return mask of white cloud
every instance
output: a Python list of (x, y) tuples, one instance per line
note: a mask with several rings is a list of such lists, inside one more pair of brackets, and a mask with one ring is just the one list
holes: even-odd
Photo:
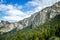
[(0, 4), (0, 11), (5, 11), (14, 9), (16, 8), (12, 6), (14, 5), (10, 5)]
[(6, 11), (7, 14), (13, 16), (21, 16), (25, 15), (22, 11), (15, 9), (10, 10)]
[(4, 15), (3, 20), (14, 21), (12, 22), (18, 21), (23, 19), (23, 17), (17, 16), (5, 16)]
[[(39, 3), (41, 2), (39, 1), (32, 0), (34, 1), (30, 1), (25, 4), (25, 5), (29, 6), (29, 5), (33, 6), (37, 6), (40, 5)], [(39, 5), (37, 5), (37, 4), (38, 4)]]
[(59, 1), (60, 1), (60, 0), (33, 0), (28, 2), (24, 5), (29, 6), (37, 6), (31, 11), (37, 12), (44, 8), (48, 6), (50, 6)]
[(51, 5), (59, 1), (60, 1), (60, 0), (42, 0), (42, 3), (45, 5)]
[[(0, 5), (0, 11), (6, 12), (4, 13), (8, 15), (9, 16), (5, 16), (4, 15), (3, 20), (11, 21), (15, 21), (13, 22), (18, 21), (30, 16), (32, 14), (39, 11), (48, 6), (50, 6), (56, 2), (60, 1), (60, 0), (31, 0), (33, 1), (29, 1), (24, 5), (22, 6), (17, 4), (14, 5), (10, 4), (12, 5), (7, 4), (9, 5), (1, 4)], [(28, 7), (32, 6), (34, 7), (36, 7), (31, 10), (24, 12), (20, 9), (23, 9), (24, 7), (25, 5), (27, 9), (28, 8), (31, 9)], [(1, 3), (3, 2), (2, 0)], [(31, 7), (31, 8), (32, 8), (33, 7)]]
[(17, 21), (21, 20), (27, 16), (27, 14), (26, 14), (22, 11), (17, 9), (15, 6), (11, 5), (7, 5), (1, 4), (0, 7), (0, 11), (6, 12), (4, 13), (8, 15), (9, 16), (6, 16), (2, 17), (3, 20), (12, 21)]

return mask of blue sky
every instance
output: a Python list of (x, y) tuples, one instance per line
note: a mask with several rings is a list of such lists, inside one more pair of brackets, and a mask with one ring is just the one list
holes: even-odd
[(16, 22), (23, 19), (28, 17), (32, 15), (34, 13), (39, 11), (48, 6), (50, 6), (59, 1), (60, 1), (60, 0), (0, 0), (0, 20), (3, 20), (12, 22)]

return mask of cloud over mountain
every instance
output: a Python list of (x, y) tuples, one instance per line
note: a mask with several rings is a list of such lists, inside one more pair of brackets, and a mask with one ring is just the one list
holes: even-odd
[[(41, 9), (45, 8), (45, 7), (53, 5), (56, 2), (60, 1), (60, 0), (32, 0), (32, 1), (29, 1), (24, 4), (24, 5), (19, 5), (18, 3), (15, 3), (15, 4), (9, 4), (8, 3), (6, 4), (4, 2), (7, 2), (7, 0), (6, 1), (5, 0), (2, 0), (0, 1), (0, 12), (3, 12), (3, 14), (2, 13), (0, 13), (1, 14), (3, 15), (3, 14), (7, 14), (2, 17), (1, 16), (2, 20), (11, 21), (12, 22), (18, 21), (30, 16), (32, 14), (41, 10)], [(20, 1), (21, 2), (21, 1)], [(7, 16), (6, 15), (7, 15)], [(0, 19), (1, 20), (1, 19)]]

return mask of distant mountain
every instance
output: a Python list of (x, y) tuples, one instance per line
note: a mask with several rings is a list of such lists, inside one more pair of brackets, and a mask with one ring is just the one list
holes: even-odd
[(38, 12), (35, 13), (28, 18), (26, 18), (22, 20), (15, 23), (11, 23), (3, 21), (0, 22), (0, 32), (2, 33), (11, 31), (15, 29), (18, 30), (28, 27), (32, 28), (31, 29), (39, 25), (43, 25), (44, 23), (52, 18), (56, 17), (55, 16), (60, 14), (60, 2), (58, 2), (53, 5), (49, 7), (47, 7)]

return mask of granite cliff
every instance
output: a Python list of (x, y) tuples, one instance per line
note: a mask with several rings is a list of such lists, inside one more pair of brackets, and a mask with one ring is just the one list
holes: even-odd
[(14, 29), (19, 30), (27, 27), (34, 28), (36, 26), (44, 24), (44, 23), (50, 19), (55, 17), (56, 15), (60, 14), (60, 2), (58, 2), (53, 5), (49, 7), (47, 7), (38, 12), (35, 13), (28, 18), (26, 18), (22, 20), (15, 23), (10, 23), (5, 21), (1, 21), (0, 24), (0, 32), (4, 32), (2, 33), (7, 32), (14, 30)]
[(18, 22), (16, 23), (23, 25), (22, 29), (23, 28), (29, 26), (33, 28), (34, 27), (40, 25), (41, 25), (47, 21), (48, 20), (54, 17), (59, 14), (60, 14), (60, 2), (58, 2), (53, 5), (49, 7), (47, 7), (38, 12), (35, 13), (28, 18), (25, 19)]

